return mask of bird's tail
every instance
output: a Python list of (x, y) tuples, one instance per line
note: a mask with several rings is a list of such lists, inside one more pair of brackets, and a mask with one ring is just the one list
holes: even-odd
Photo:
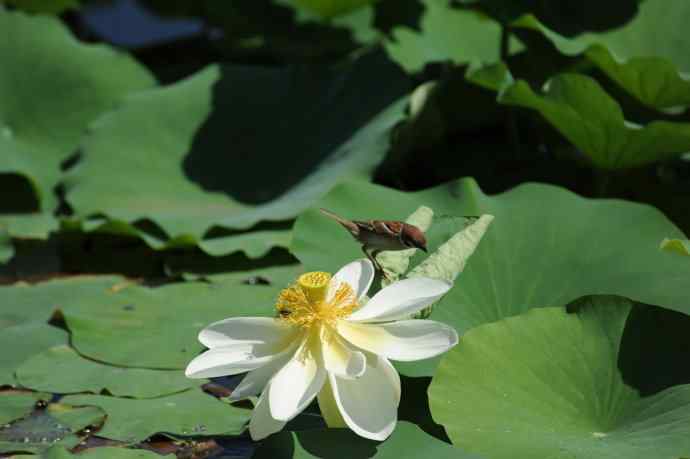
[(336, 221), (349, 230), (352, 231), (354, 226), (356, 230), (356, 226), (351, 221), (341, 217), (338, 215), (324, 208), (320, 208), (320, 210), (323, 214)]

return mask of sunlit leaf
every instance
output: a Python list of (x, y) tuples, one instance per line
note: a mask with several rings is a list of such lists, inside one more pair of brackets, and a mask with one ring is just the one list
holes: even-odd
[(121, 108), (100, 119), (83, 145), (84, 158), (72, 177), (68, 199), (80, 215), (106, 214), (110, 218), (131, 224), (142, 219), (154, 220), (171, 239), (201, 240), (211, 228), (246, 229), (261, 221), (278, 221), (292, 218), (342, 179), (349, 176), (368, 177), (389, 148), (390, 128), (402, 118), (408, 82), (404, 74), (380, 53), (369, 53), (352, 63), (330, 69), (307, 67), (276, 69), (264, 67), (212, 66), (175, 85), (130, 97)]
[(275, 300), (282, 285), (245, 285), (239, 282), (212, 283), (189, 282), (154, 288), (133, 285), (111, 292), (84, 295), (76, 298), (61, 310), (72, 336), (72, 345), (84, 356), (103, 362), (120, 366), (159, 369), (183, 369), (203, 348), (197, 341), (198, 332), (212, 322), (239, 315), (260, 316), (273, 316)]
[(490, 215), (483, 215), (478, 219), (440, 245), (438, 249), (410, 272), (408, 277), (425, 277), (454, 282), (463, 270), (470, 258), (477, 248), (494, 218)]
[[(44, 239), (52, 232), (58, 230), (59, 226), (59, 220), (51, 214), (30, 213), (24, 214), (20, 214), (4, 213), (0, 212), (0, 265), (9, 261), (17, 256), (17, 243), (23, 239)], [(2, 327), (2, 313), (0, 313), (0, 327)]]
[(690, 240), (672, 239), (665, 238), (662, 242), (660, 246), (661, 249), (677, 253), (684, 255), (690, 255)]
[(105, 365), (81, 357), (69, 346), (63, 345), (51, 348), (27, 360), (16, 372), (17, 380), (22, 386), (36, 390), (63, 394), (85, 392), (99, 393), (104, 390), (113, 395), (140, 398), (148, 398), (180, 392), (203, 383), (203, 380), (193, 380), (186, 378), (181, 371), (161, 371), (141, 369), (130, 369)]
[(50, 214), (28, 213), (26, 214), (0, 214), (0, 227), (6, 235), (18, 239), (25, 238), (42, 239), (46, 237), (50, 232), (59, 230), (60, 225), (58, 219)]
[(593, 79), (587, 76), (575, 74), (561, 74), (548, 81), (540, 94), (532, 90), (527, 82), (521, 80), (513, 81), (511, 75), (501, 65), (486, 69), (481, 69), (469, 75), (471, 80), (498, 91), (498, 101), (503, 104), (524, 107), (537, 111), (558, 130), (599, 168), (613, 169), (639, 166), (678, 156), (690, 150), (690, 123), (655, 121), (643, 126), (627, 121), (619, 104)]
[(626, 385), (617, 365), (620, 341), (630, 308), (630, 302), (622, 299), (598, 297), (574, 314), (568, 314), (564, 308), (545, 308), (528, 312), (524, 315), (477, 327), (466, 334), (460, 344), (443, 359), (430, 388), (430, 403), (434, 419), (443, 424), (453, 443), (467, 450), (496, 459), (522, 457), (538, 459), (615, 458), (645, 459), (651, 457), (682, 457), (690, 455), (690, 385), (676, 386), (642, 399), (634, 389)]
[(269, 251), (275, 247), (288, 248), (291, 236), (291, 230), (285, 230), (263, 230), (251, 231), (234, 235), (201, 240), (198, 245), (206, 253), (213, 256), (219, 256), (234, 253), (240, 251), (244, 252), (249, 258), (259, 258), (265, 256)]
[(161, 455), (155, 452), (149, 451), (142, 449), (130, 449), (119, 447), (101, 447), (89, 448), (76, 454), (70, 453), (65, 447), (59, 446), (55, 446), (43, 452), (41, 456), (42, 459), (70, 459), (75, 457), (93, 459), (144, 459), (171, 458), (175, 456), (171, 454)]
[[(0, 347), (7, 350), (0, 354), (0, 385), (16, 385), (15, 373), (17, 368), (29, 358), (54, 346), (67, 343), (68, 335), (65, 331), (41, 322), (31, 322), (0, 329)], [(22, 343), (19, 347), (16, 343)]]
[[(426, 8), (421, 20), (421, 32), (404, 26), (392, 28), (392, 39), (386, 43), (386, 48), (391, 57), (408, 71), (413, 72), (421, 70), (425, 64), (441, 61), (450, 61), (461, 64), (476, 62), (492, 63), (498, 61), (500, 57), (501, 28), (498, 23), (473, 11), (451, 8), (449, 0), (423, 0)], [(516, 40), (511, 38), (510, 53), (519, 51), (522, 45)]]
[(552, 41), (561, 52), (571, 55), (583, 53), (611, 78), (643, 103), (655, 108), (676, 111), (678, 107), (690, 105), (690, 58), (686, 51), (690, 45), (690, 39), (684, 32), (684, 25), (690, 12), (690, 4), (683, 0), (646, 0), (640, 3), (639, 13), (629, 24), (617, 29), (600, 33), (587, 33), (572, 39), (562, 37), (546, 28), (533, 18), (527, 17), (519, 19), (515, 26), (539, 31)]
[[(648, 206), (623, 201), (585, 199), (561, 188), (539, 184), (526, 184), (495, 196), (486, 196), (472, 180), (462, 180), (417, 193), (405, 193), (363, 183), (347, 183), (336, 188), (317, 204), (349, 218), (402, 218), (421, 204), (432, 208), (436, 214), (459, 215), (491, 214), (496, 217), (452, 289), (435, 308), (431, 318), (451, 324), (461, 333), (479, 325), (522, 313), (532, 308), (564, 305), (587, 294), (615, 294), (690, 314), (687, 290), (690, 267), (685, 258), (659, 249), (659, 241), (666, 237), (686, 237), (657, 210)], [(353, 259), (361, 257), (358, 246), (347, 233), (315, 210), (309, 210), (299, 218), (295, 226), (292, 251), (305, 265), (306, 270), (332, 270)], [(423, 366), (406, 366), (405, 372), (412, 375), (429, 374), (432, 370), (428, 362)]]
[(151, 87), (155, 81), (148, 71), (129, 56), (103, 45), (87, 45), (76, 41), (58, 19), (42, 16), (28, 16), (20, 12), (9, 12), (0, 8), (0, 29), (4, 31), (0, 39), (0, 56), (4, 70), (0, 77), (0, 172), (22, 174), (33, 184), (41, 210), (51, 212), (57, 203), (52, 189), (59, 180), (60, 164), (75, 152), (88, 124), (105, 111), (112, 108), (127, 92)]
[(196, 436), (209, 435), (236, 435), (241, 433), (250, 414), (250, 410), (237, 408), (214, 398), (199, 390), (190, 390), (179, 394), (153, 399), (131, 399), (91, 395), (74, 395), (63, 398), (64, 403), (75, 405), (91, 405), (101, 407), (108, 415), (107, 422), (97, 435), (101, 437), (133, 443), (141, 441), (158, 432), (166, 432), (171, 434)]
[(303, 8), (313, 12), (323, 17), (332, 17), (346, 13), (366, 5), (373, 3), (378, 0), (290, 0), (291, 3), (300, 8)]
[(426, 457), (436, 459), (481, 459), (477, 456), (465, 453), (427, 434), (413, 424), (406, 422), (399, 422), (390, 438), (381, 443), (359, 437), (351, 431), (346, 429), (324, 429), (295, 432), (284, 431), (270, 437), (261, 443), (253, 457), (257, 459), (308, 459), (312, 458), (337, 457), (365, 458), (374, 457), (381, 459), (411, 459), (421, 457)]
[(291, 235), (291, 231), (288, 227), (264, 230), (260, 229), (243, 231), (226, 231), (224, 235), (214, 235), (206, 239), (199, 240), (195, 237), (188, 235), (181, 235), (172, 239), (160, 234), (155, 235), (121, 220), (97, 218), (91, 218), (83, 221), (71, 220), (67, 223), (63, 222), (63, 228), (95, 235), (111, 235), (141, 238), (147, 246), (155, 250), (188, 249), (200, 248), (204, 253), (213, 256), (222, 256), (242, 252), (248, 257), (254, 259), (263, 257), (274, 248), (287, 248)]
[(8, 286), (0, 286), (0, 296), (3, 300), (3, 307), (0, 311), (0, 330), (16, 325), (31, 323), (44, 323), (48, 321), (56, 309), (66, 306), (79, 297), (99, 293), (105, 294), (114, 286), (122, 282), (123, 278), (112, 276), (79, 276), (73, 278), (49, 281), (34, 285), (20, 283)]

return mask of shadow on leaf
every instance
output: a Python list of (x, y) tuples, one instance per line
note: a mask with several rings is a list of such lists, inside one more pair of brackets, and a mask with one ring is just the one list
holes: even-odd
[[(206, 190), (226, 193), (234, 199), (247, 204), (261, 204), (277, 198), (315, 175), (324, 174), (335, 161), (351, 161), (352, 152), (347, 143), (349, 138), (408, 90), (408, 82), (402, 71), (378, 50), (363, 56), (353, 63), (331, 68), (312, 65), (293, 66), (278, 70), (266, 67), (224, 66), (213, 90), (213, 108), (207, 119), (198, 130), (183, 164), (185, 175)], [(380, 87), (383, 81), (387, 82), (385, 90)]]

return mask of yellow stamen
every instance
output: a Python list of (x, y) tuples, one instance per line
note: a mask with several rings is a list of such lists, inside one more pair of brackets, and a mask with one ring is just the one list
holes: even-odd
[(337, 320), (351, 314), (358, 306), (354, 291), (349, 284), (342, 282), (338, 286), (335, 292), (329, 295), (329, 287), (332, 275), (324, 272), (311, 272), (301, 275), (296, 283), (283, 290), (279, 295), (276, 305), (280, 318), (292, 324), (307, 328), (315, 324), (334, 325)]
[(309, 272), (301, 275), (298, 279), (299, 286), (311, 303), (317, 303), (325, 300), (331, 276), (329, 273), (323, 272)]

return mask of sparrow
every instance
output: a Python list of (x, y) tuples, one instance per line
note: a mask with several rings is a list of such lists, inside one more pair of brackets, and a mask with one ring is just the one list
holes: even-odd
[(332, 212), (322, 208), (321, 212), (345, 227), (362, 246), (362, 250), (370, 261), (374, 264), (375, 268), (385, 276), (385, 272), (377, 261), (376, 256), (383, 251), (395, 251), (415, 248), (427, 252), (426, 239), (423, 231), (416, 226), (399, 221), (379, 220), (360, 221), (343, 218)]

